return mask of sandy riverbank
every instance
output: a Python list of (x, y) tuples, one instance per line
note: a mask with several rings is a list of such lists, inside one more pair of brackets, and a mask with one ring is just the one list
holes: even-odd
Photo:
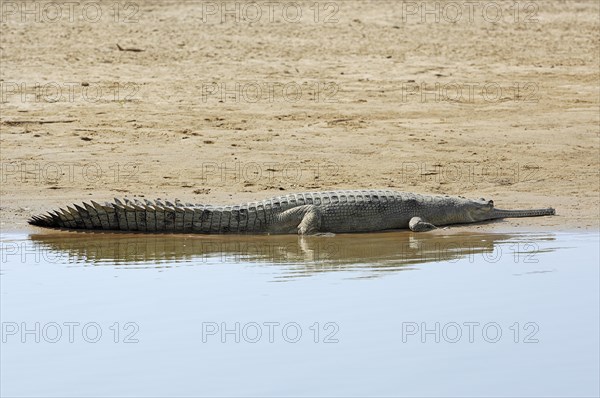
[(275, 8), (272, 22), (265, 13), (255, 24), (243, 20), (251, 10), (240, 8), (240, 21), (220, 22), (220, 10), (202, 9), (201, 2), (139, 3), (139, 9), (122, 9), (116, 21), (108, 3), (98, 3), (103, 13), (98, 22), (80, 16), (72, 22), (66, 17), (51, 23), (44, 14), (22, 21), (19, 13), (2, 15), (2, 110), (0, 119), (2, 170), (0, 215), (3, 230), (26, 230), (28, 216), (68, 203), (91, 199), (107, 200), (115, 196), (175, 198), (191, 202), (242, 202), (293, 191), (376, 188), (491, 198), (502, 208), (556, 207), (558, 216), (514, 220), (477, 226), (477, 230), (536, 229), (557, 230), (598, 227), (599, 218), (599, 7), (597, 2), (539, 2), (515, 16), (506, 7), (498, 23), (476, 9), (471, 22), (465, 15), (452, 24), (447, 13), (424, 20), (400, 2), (337, 2), (332, 9), (321, 3), (318, 16), (309, 3), (299, 3), (303, 16), (295, 23)]

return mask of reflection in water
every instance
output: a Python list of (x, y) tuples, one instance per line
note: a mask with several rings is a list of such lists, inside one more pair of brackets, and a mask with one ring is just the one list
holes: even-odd
[(433, 262), (451, 262), (466, 258), (473, 262), (495, 263), (503, 256), (521, 256), (523, 263), (540, 251), (536, 243), (541, 240), (554, 240), (554, 237), (495, 233), (477, 234), (417, 234), (410, 232), (398, 232), (325, 236), (302, 236), (286, 235), (264, 236), (234, 236), (119, 234), (84, 232), (59, 232), (50, 234), (35, 234), (29, 236), (36, 249), (43, 253), (47, 260), (57, 263), (79, 263), (97, 265), (114, 265), (166, 267), (178, 263), (198, 264), (235, 263), (286, 264), (286, 277), (307, 276), (318, 272), (342, 270), (365, 270), (375, 274), (382, 272), (402, 270), (411, 265)]

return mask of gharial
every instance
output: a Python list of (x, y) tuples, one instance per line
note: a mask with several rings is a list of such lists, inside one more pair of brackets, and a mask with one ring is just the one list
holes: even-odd
[(54, 228), (97, 230), (218, 234), (295, 234), (370, 232), (406, 228), (416, 232), (427, 231), (443, 225), (469, 223), (504, 218), (555, 215), (554, 208), (526, 210), (503, 210), (495, 208), (493, 201), (483, 199), (473, 200), (462, 197), (424, 195), (386, 190), (346, 190), (340, 191), (298, 193), (275, 197), (261, 201), (229, 206), (220, 206), (164, 201), (118, 199), (104, 204), (95, 203), (69, 206), (46, 214), (32, 217), (28, 222), (33, 225)]

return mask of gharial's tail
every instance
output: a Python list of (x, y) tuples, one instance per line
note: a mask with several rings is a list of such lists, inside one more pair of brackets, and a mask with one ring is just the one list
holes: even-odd
[(158, 200), (154, 201), (124, 200), (115, 199), (113, 203), (107, 202), (102, 205), (91, 200), (91, 204), (83, 203), (82, 206), (76, 204), (50, 212), (44, 215), (34, 216), (27, 222), (32, 225), (51, 228), (122, 231), (169, 232), (185, 232), (190, 231), (194, 217), (202, 219), (211, 217), (211, 211), (198, 205), (184, 204), (178, 201), (174, 203)]

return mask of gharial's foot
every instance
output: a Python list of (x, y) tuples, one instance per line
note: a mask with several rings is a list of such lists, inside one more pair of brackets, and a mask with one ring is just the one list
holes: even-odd
[(426, 222), (419, 217), (414, 217), (410, 220), (409, 224), (409, 228), (414, 232), (423, 232), (432, 230), (437, 228), (436, 226), (430, 223)]
[(307, 225), (300, 225), (298, 228), (298, 234), (301, 235), (317, 235), (318, 230), (315, 226), (310, 224), (305, 224)]

